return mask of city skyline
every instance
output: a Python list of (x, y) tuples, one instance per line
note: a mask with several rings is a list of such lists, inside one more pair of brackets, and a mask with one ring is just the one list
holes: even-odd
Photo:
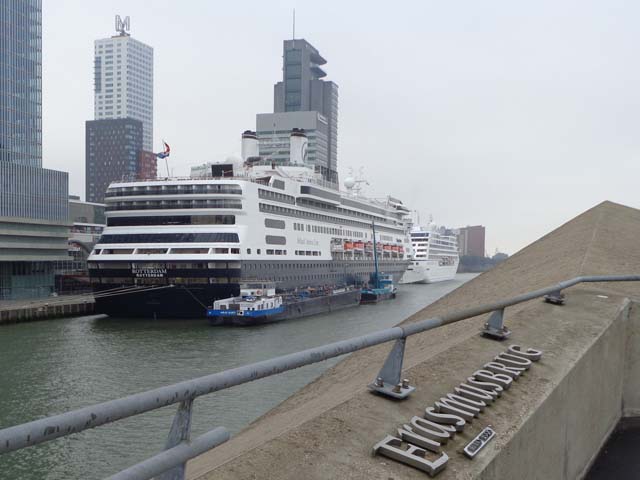
[[(344, 179), (349, 170), (364, 166), (372, 195), (391, 194), (439, 222), (453, 227), (480, 223), (487, 226), (487, 252), (497, 248), (512, 253), (580, 212), (606, 199), (635, 206), (633, 175), (619, 176), (619, 169), (633, 168), (639, 147), (632, 131), (638, 115), (631, 107), (639, 100), (630, 80), (637, 76), (630, 39), (637, 35), (631, 21), (638, 8), (618, 1), (607, 7), (594, 3), (541, 3), (528, 7), (497, 3), (495, 8), (468, 3), (457, 7), (414, 3), (408, 12), (330, 3), (326, 5), (297, 7), (298, 25), (296, 38), (305, 38), (331, 60), (331, 78), (337, 79), (341, 89), (340, 174)], [(176, 10), (168, 2), (160, 3), (149, 16), (142, 2), (122, 2), (88, 7), (77, 0), (44, 5), (44, 165), (71, 172), (71, 193), (83, 194), (83, 122), (92, 115), (91, 72), (85, 67), (92, 56), (92, 40), (111, 30), (114, 14), (131, 16), (131, 34), (156, 49), (155, 137), (172, 141), (171, 167), (176, 175), (188, 173), (189, 166), (239, 153), (240, 133), (253, 125), (255, 113), (272, 110), (272, 85), (283, 76), (277, 55), (284, 40), (291, 37), (291, 3), (254, 4), (248, 18), (246, 6), (196, 4), (198, 9)], [(74, 19), (78, 20), (72, 35), (63, 32)], [(614, 163), (617, 168), (604, 170), (603, 162)], [(166, 32), (179, 27), (181, 36)]]

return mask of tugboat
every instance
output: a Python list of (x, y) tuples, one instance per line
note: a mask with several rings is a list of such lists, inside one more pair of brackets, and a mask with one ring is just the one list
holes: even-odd
[(362, 289), (360, 304), (375, 304), (382, 300), (393, 299), (396, 297), (397, 289), (394, 284), (392, 275), (388, 274), (379, 274), (373, 273), (371, 283), (375, 287)]
[(362, 289), (360, 304), (375, 304), (382, 300), (391, 299), (396, 297), (397, 288), (394, 285), (393, 280), (393, 276), (389, 274), (379, 273), (378, 268), (378, 264), (377, 245), (375, 231), (375, 223), (372, 223), (373, 239), (373, 247), (374, 265), (375, 271), (371, 275), (369, 284), (374, 286)]
[(210, 324), (215, 326), (226, 325), (249, 326), (266, 324), (288, 319), (298, 318), (337, 310), (348, 307), (360, 305), (361, 290), (351, 287), (341, 287), (311, 288), (278, 294), (274, 282), (253, 282), (241, 285), (240, 296), (217, 300), (206, 312)]

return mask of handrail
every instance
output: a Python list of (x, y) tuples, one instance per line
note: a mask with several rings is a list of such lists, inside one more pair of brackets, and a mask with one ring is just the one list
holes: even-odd
[[(458, 311), (403, 326), (398, 326), (293, 353), (162, 387), (7, 428), (0, 430), (0, 454), (24, 448), (170, 405), (181, 403), (173, 423), (165, 451), (112, 477), (114, 479), (147, 479), (159, 473), (158, 468), (180, 468), (184, 476), (184, 465), (187, 460), (227, 440), (230, 436), (228, 431), (221, 427), (208, 432), (192, 442), (189, 441), (192, 402), (197, 397), (329, 359), (394, 340), (402, 342), (401, 355), (404, 351), (404, 340), (409, 336), (442, 326), (491, 312), (501, 312), (506, 308), (523, 302), (546, 296), (556, 300), (561, 296), (560, 291), (580, 283), (640, 281), (640, 275), (599, 275), (576, 277), (548, 287), (521, 294), (511, 298)], [(184, 478), (180, 475), (170, 478)]]

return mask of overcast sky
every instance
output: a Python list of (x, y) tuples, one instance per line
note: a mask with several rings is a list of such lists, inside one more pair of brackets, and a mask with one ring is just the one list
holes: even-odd
[(493, 254), (496, 248), (511, 254), (583, 211), (606, 199), (637, 207), (639, 190), (640, 124), (639, 1), (421, 1), (409, 2), (303, 1), (113, 0), (106, 2), (79, 0), (45, 0), (43, 4), (43, 115), (44, 167), (70, 171), (70, 193), (84, 196), (84, 121), (93, 119), (93, 40), (114, 35), (114, 14), (131, 17), (131, 35), (155, 48), (154, 139), (157, 151), (162, 137), (172, 145), (170, 167), (175, 175), (187, 174), (190, 166), (239, 154), (241, 131), (255, 128), (255, 113), (273, 111), (273, 84), (281, 78), (282, 40), (291, 38), (291, 11), (296, 7), (296, 37), (310, 41), (327, 60), (327, 78), (339, 84), (339, 170), (343, 180), (350, 169), (364, 168), (370, 196), (393, 195), (437, 222), (453, 227), (483, 223), (487, 228), (487, 253)]

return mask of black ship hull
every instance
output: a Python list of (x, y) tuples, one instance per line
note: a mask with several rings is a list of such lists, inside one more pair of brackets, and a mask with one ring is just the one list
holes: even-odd
[[(142, 289), (125, 293), (120, 295), (113, 295), (109, 294), (103, 297), (99, 296), (101, 288), (94, 288), (94, 293), (98, 294), (95, 301), (95, 312), (121, 318), (205, 318), (207, 305), (211, 305), (213, 299), (230, 297), (238, 294), (240, 286), (231, 284), (221, 285), (176, 285), (172, 287), (159, 289)], [(108, 288), (114, 288), (110, 284)]]
[[(95, 311), (113, 317), (132, 318), (136, 317), (151, 318), (205, 318), (207, 308), (216, 300), (239, 295), (241, 282), (255, 280), (275, 281), (278, 287), (285, 290), (303, 287), (318, 287), (344, 285), (366, 285), (374, 268), (373, 261), (350, 261), (335, 260), (308, 262), (286, 261), (275, 262), (261, 261), (219, 262), (198, 263), (173, 262), (146, 264), (133, 262), (116, 268), (101, 268), (100, 263), (90, 270), (93, 291), (97, 294)], [(398, 282), (409, 262), (401, 259), (386, 259), (380, 261), (380, 270), (393, 275), (394, 282)], [(123, 294), (108, 294), (104, 297), (99, 293), (121, 288), (131, 288), (136, 286), (141, 287), (139, 291), (129, 289)]]
[(381, 301), (391, 299), (396, 299), (396, 292), (385, 292), (381, 293), (367, 292), (363, 292), (361, 298), (361, 304), (375, 304)]

